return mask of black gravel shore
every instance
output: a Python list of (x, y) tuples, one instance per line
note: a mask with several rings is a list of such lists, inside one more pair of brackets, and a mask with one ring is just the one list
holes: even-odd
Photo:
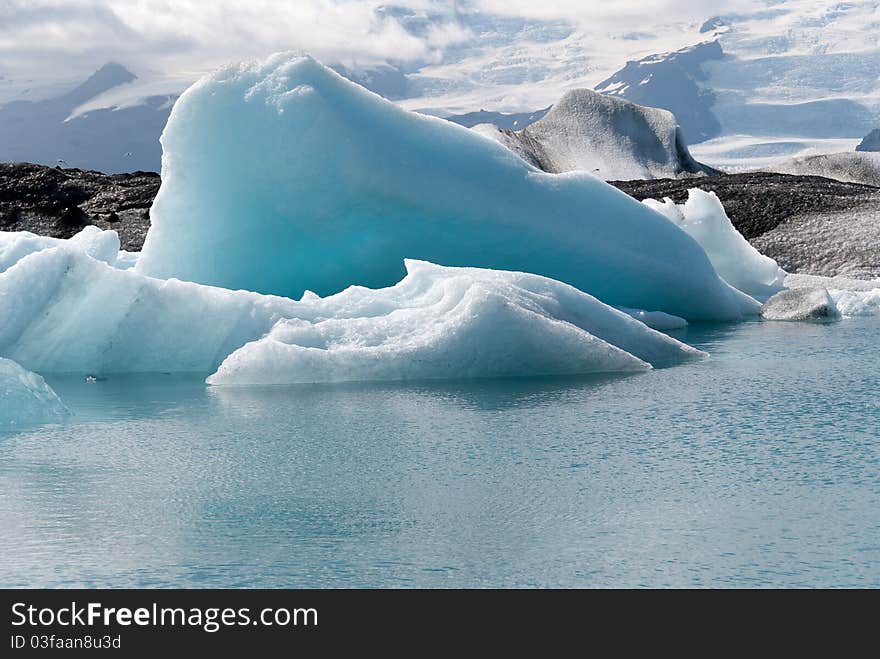
[(131, 251), (139, 251), (150, 225), (149, 210), (160, 185), (159, 174), (148, 172), (109, 175), (98, 172), (75, 169), (62, 169), (26, 163), (0, 163), (0, 231), (25, 231), (60, 238), (69, 238), (87, 225), (95, 225), (103, 229), (113, 229), (119, 232), (122, 248)]
[(683, 203), (687, 198), (687, 190), (693, 188), (715, 192), (724, 206), (727, 214), (738, 231), (750, 240), (770, 231), (795, 217), (856, 209), (867, 203), (874, 203), (880, 200), (880, 188), (813, 176), (800, 176), (771, 173), (742, 173), (717, 176), (682, 179), (660, 179), (609, 182), (614, 186), (639, 200), (670, 198), (677, 203)]

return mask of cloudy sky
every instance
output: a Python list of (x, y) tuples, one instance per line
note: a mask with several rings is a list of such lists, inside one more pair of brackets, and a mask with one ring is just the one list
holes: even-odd
[[(412, 63), (441, 62), (448, 48), (473, 43), (479, 37), (467, 19), (478, 14), (540, 22), (560, 21), (582, 29), (620, 35), (639, 29), (654, 30), (660, 17), (704, 19), (719, 3), (702, 0), (585, 0), (401, 0), (393, 5), (369, 0), (165, 0), (0, 0), (0, 66), (6, 75), (41, 75), (52, 69), (86, 71), (112, 58), (130, 66), (172, 71), (202, 71), (224, 61), (285, 49), (304, 49), (322, 58), (362, 62), (392, 60)], [(745, 0), (727, 0), (725, 11), (754, 3)], [(423, 15), (425, 26), (414, 31), (412, 15)]]
[(81, 79), (107, 61), (119, 61), (138, 75), (144, 84), (178, 86), (225, 62), (285, 50), (303, 50), (328, 63), (362, 67), (387, 62), (408, 73), (417, 97), (408, 101), (412, 107), (427, 103), (426, 97), (450, 109), (491, 102), (496, 110), (536, 107), (557, 96), (562, 87), (595, 84), (632, 58), (690, 45), (702, 39), (698, 28), (706, 19), (720, 13), (743, 16), (796, 5), (802, 15), (832, 11), (838, 3), (831, 0), (541, 0), (400, 0), (393, 4), (363, 0), (0, 0), (0, 73), (9, 91), (15, 81), (34, 86)]

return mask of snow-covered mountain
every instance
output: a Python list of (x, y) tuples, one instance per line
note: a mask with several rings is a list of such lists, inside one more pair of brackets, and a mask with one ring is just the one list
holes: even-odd
[[(428, 42), (431, 55), (362, 62), (351, 52), (332, 68), (404, 107), (469, 125), (488, 122), (519, 131), (540, 116), (545, 108), (571, 89), (592, 88), (644, 105), (668, 109), (675, 114), (689, 143), (708, 144), (692, 152), (710, 164), (736, 168), (763, 166), (765, 161), (807, 154), (808, 149), (847, 151), (880, 123), (880, 5), (876, 0), (745, 0), (706, 7), (701, 15), (699, 3), (689, 3), (679, 11), (657, 12), (646, 29), (602, 8), (553, 3), (538, 9), (524, 4), (459, 0), (450, 11), (449, 3), (429, 1), (383, 5), (372, 10), (384, 24), (394, 25), (402, 36)], [(53, 163), (58, 160), (111, 170), (159, 167), (156, 138), (173, 99), (202, 72), (191, 67), (175, 70), (166, 62), (151, 61), (136, 68), (139, 80), (123, 74), (99, 79), (77, 91), (76, 105), (70, 91), (59, 92), (59, 80), (40, 80), (55, 91), (35, 91), (35, 83), (15, 79), (14, 71), (0, 70), (0, 135), (0, 159), (22, 158)], [(84, 149), (96, 152), (83, 160)], [(724, 5), (737, 8), (723, 14)]]
[(681, 129), (672, 113), (661, 109), (644, 107), (623, 99), (584, 89), (570, 91), (542, 118), (518, 132), (483, 124), (474, 129), (502, 143), (526, 161), (547, 172), (588, 171), (605, 180), (618, 180), (683, 177), (715, 172), (696, 161), (690, 154)]
[(880, 129), (875, 129), (868, 133), (856, 147), (856, 151), (865, 152), (873, 152), (880, 151)]
[(649, 56), (636, 61), (630, 61), (619, 71), (596, 86), (596, 91), (647, 106), (665, 109), (673, 113), (681, 126), (687, 139), (694, 142), (700, 142), (720, 134), (722, 127), (713, 111), (715, 96), (710, 87), (703, 86), (707, 77), (703, 67), (707, 62), (724, 58), (722, 49), (717, 40), (702, 43), (667, 54)]
[(171, 95), (151, 96), (142, 99), (136, 104), (122, 107), (113, 105), (88, 109), (90, 103), (113, 91), (132, 84), (137, 77), (120, 64), (109, 63), (98, 70), (83, 83), (63, 94), (39, 101), (19, 100), (0, 106), (0, 161), (21, 161), (95, 169), (107, 172), (118, 172), (140, 170), (157, 170), (161, 156), (161, 149), (158, 138), (166, 122), (175, 97)]

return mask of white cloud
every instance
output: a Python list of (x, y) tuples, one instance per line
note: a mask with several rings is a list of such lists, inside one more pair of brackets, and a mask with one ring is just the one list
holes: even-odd
[[(188, 72), (199, 73), (231, 59), (262, 55), (278, 50), (303, 49), (319, 57), (348, 64), (391, 60), (408, 63), (440, 61), (446, 48), (473, 41), (475, 35), (456, 17), (476, 12), (537, 20), (563, 20), (588, 31), (656, 30), (659, 25), (688, 18), (703, 19), (719, 10), (716, 0), (539, 0), (399, 0), (391, 6), (406, 9), (426, 17), (426, 29), (407, 31), (399, 11), (376, 10), (389, 4), (372, 0), (53, 0), (0, 0), (0, 66), (4, 75), (40, 75), (55, 69), (80, 74), (113, 58), (133, 67), (150, 68), (172, 73)], [(725, 11), (755, 5), (758, 0), (726, 0)]]
[[(260, 0), (112, 0), (0, 0), (0, 61), (6, 70), (0, 73), (38, 75), (53, 67), (87, 71), (113, 58), (135, 68), (142, 67), (171, 71), (203, 72), (225, 61), (290, 49), (303, 49), (321, 58), (346, 63), (371, 63), (379, 61), (423, 62), (436, 61), (449, 44), (471, 37), (468, 32), (456, 24), (438, 20), (423, 37), (406, 31), (398, 19), (375, 12), (382, 3), (371, 0), (298, 0), (282, 1)], [(423, 0), (406, 0), (406, 5), (420, 11), (431, 5)]]
[[(880, 43), (875, 31), (864, 27), (880, 20), (875, 0), (852, 0), (844, 5), (837, 0), (475, 0), (169, 0), (0, 0), (0, 103), (19, 92), (9, 80), (23, 82), (19, 87), (78, 81), (107, 61), (119, 61), (140, 76), (144, 89), (181, 87), (201, 74), (231, 60), (263, 56), (279, 50), (303, 50), (328, 63), (340, 63), (350, 68), (388, 61), (407, 66), (411, 90), (406, 106), (441, 111), (464, 111), (478, 107), (523, 111), (549, 105), (566, 89), (595, 85), (629, 60), (686, 46), (707, 38), (698, 31), (703, 21), (717, 14), (739, 14), (736, 30), (724, 38), (726, 52), (761, 53), (765, 43), (792, 51), (876, 49)], [(858, 10), (826, 27), (821, 17), (857, 4)], [(749, 20), (748, 15), (762, 10), (779, 18)]]

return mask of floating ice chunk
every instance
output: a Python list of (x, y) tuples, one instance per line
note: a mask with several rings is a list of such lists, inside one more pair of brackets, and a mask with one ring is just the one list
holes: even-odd
[(297, 318), (280, 321), (267, 336), (243, 347), (229, 356), (207, 382), (214, 385), (284, 384), (341, 381), (396, 380), (566, 374), (642, 370), (650, 367), (649, 363), (673, 363), (705, 354), (656, 331), (568, 285), (535, 275), (470, 268), (448, 268), (408, 259), (406, 277), (394, 287), (378, 290), (353, 287), (329, 298), (304, 300)]
[[(704, 354), (649, 328), (626, 315), (565, 284), (534, 275), (466, 268), (448, 268), (407, 261), (410, 274), (396, 286), (378, 290), (355, 287), (325, 299), (311, 293), (299, 301), (172, 280), (163, 281), (109, 266), (65, 245), (30, 255), (0, 276), (0, 340), (0, 353), (44, 373), (213, 372), (231, 352), (272, 332), (270, 339), (253, 345), (295, 344), (295, 348), (314, 348), (303, 366), (279, 358), (276, 367), (288, 381), (409, 377), (465, 377), (496, 374), (570, 373), (648, 368), (648, 363), (667, 364)], [(234, 363), (265, 352), (251, 348), (231, 359), (216, 380), (228, 377)]]
[(686, 328), (688, 324), (685, 319), (669, 314), (663, 312), (653, 311), (648, 311), (637, 309), (632, 309), (621, 307), (620, 310), (645, 324), (653, 329), (664, 331), (680, 329)]
[(161, 188), (151, 210), (152, 225), (136, 268), (141, 274), (298, 297), (307, 289), (324, 296), (355, 284), (377, 288), (394, 285), (403, 275), (403, 259), (410, 256), (442, 264), (534, 272), (572, 285), (614, 305), (660, 310), (690, 319), (735, 319), (759, 312), (759, 305), (720, 280), (702, 249), (690, 237), (626, 195), (586, 173), (555, 175), (538, 172), (500, 145), (452, 123), (406, 111), (348, 81), (308, 57), (281, 54), (259, 62), (227, 67), (195, 83), (176, 103), (162, 138), (164, 152)]
[(836, 319), (841, 315), (827, 289), (821, 288), (798, 288), (781, 291), (769, 298), (762, 307), (762, 316), (768, 320), (800, 321), (809, 320), (820, 320), (824, 321)]
[(10, 357), (28, 368), (44, 373), (196, 372), (210, 374), (231, 351), (264, 334), (285, 314), (290, 315), (295, 301), (249, 293), (225, 290), (172, 280), (164, 281), (144, 277), (129, 270), (119, 270), (64, 245), (27, 256), (0, 276), (0, 355)]
[(662, 214), (689, 234), (702, 246), (718, 274), (728, 283), (748, 295), (764, 299), (782, 289), (786, 274), (774, 260), (758, 252), (733, 226), (716, 194), (696, 189), (690, 189), (686, 204), (678, 205), (668, 199), (661, 202), (651, 199), (642, 202)]
[(4, 358), (0, 358), (0, 431), (7, 431), (40, 424), (61, 421), (69, 415), (69, 411), (41, 376), (26, 370), (15, 362)]
[(834, 277), (828, 277), (800, 274), (789, 274), (785, 280), (785, 285), (791, 289), (823, 287), (827, 289), (830, 296), (835, 303), (841, 315), (846, 316), (877, 315), (880, 311), (880, 279), (868, 280), (854, 279), (840, 276)]
[(83, 252), (96, 259), (115, 266), (120, 249), (120, 242), (117, 232), (110, 230), (104, 231), (97, 227), (89, 225), (85, 227), (77, 234), (68, 240), (37, 235), (29, 232), (0, 232), (0, 272), (4, 271), (29, 254), (47, 249), (64, 245)]
[(828, 291), (834, 301), (840, 313), (845, 316), (875, 315), (880, 313), (880, 288), (873, 288), (875, 289), (864, 291), (842, 290), (834, 290)]

